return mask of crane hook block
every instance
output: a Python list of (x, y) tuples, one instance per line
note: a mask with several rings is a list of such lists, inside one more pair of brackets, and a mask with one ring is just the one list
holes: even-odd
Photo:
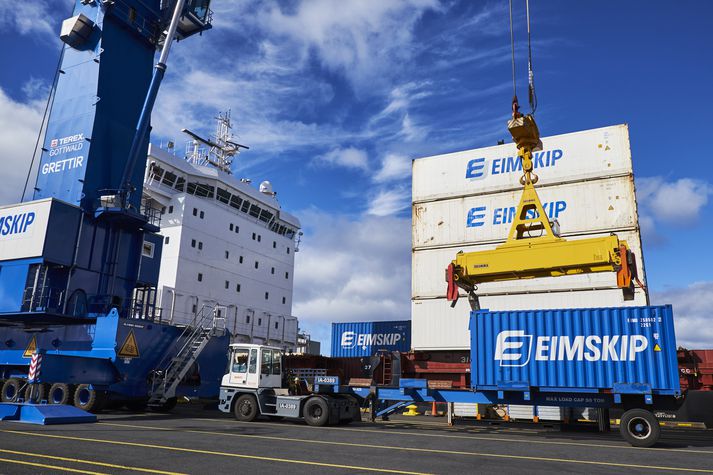
[(540, 137), (539, 130), (532, 115), (528, 114), (515, 117), (508, 121), (508, 128), (518, 149), (527, 149), (531, 151), (541, 151), (543, 146)]

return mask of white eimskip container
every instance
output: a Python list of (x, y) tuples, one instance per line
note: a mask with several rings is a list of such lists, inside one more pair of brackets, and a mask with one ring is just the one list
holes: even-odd
[[(461, 250), (466, 253), (494, 249), (498, 244), (483, 244), (432, 249), (414, 250), (412, 254), (412, 298), (423, 298), (446, 297), (445, 269)], [(586, 274), (495, 282), (478, 284), (478, 296), (552, 292), (571, 290), (617, 289), (616, 274), (612, 272)], [(614, 231), (619, 239), (626, 241), (636, 258), (639, 279), (646, 283), (639, 231)], [(575, 240), (607, 236), (612, 232), (573, 236), (566, 239)]]
[[(519, 189), (519, 179), (522, 173), (514, 143), (416, 159), (412, 166), (413, 175), (412, 198), (413, 203), (449, 198)], [(632, 165), (628, 129), (626, 124), (542, 138), (543, 151), (534, 153), (535, 172), (539, 177), (539, 185), (559, 184), (620, 175), (632, 174)]]
[[(429, 248), (444, 246), (501, 242), (507, 238), (522, 193), (519, 189), (502, 193), (466, 197), (414, 204), (412, 219), (412, 245), (414, 249)], [(538, 187), (537, 191), (545, 211), (551, 220), (558, 220), (562, 237), (586, 233), (605, 232), (612, 230), (638, 230), (638, 219), (633, 176), (627, 175), (577, 183)]]
[[(471, 309), (466, 298), (460, 298), (455, 308), (450, 307), (451, 303), (444, 298), (433, 298), (429, 299), (412, 299), (412, 350), (466, 350), (470, 348), (469, 318)], [(512, 310), (603, 307), (648, 306), (647, 295), (637, 286), (633, 300), (625, 301), (621, 289), (580, 290), (574, 291), (559, 291), (481, 296), (480, 301), (482, 309), (499, 310)]]

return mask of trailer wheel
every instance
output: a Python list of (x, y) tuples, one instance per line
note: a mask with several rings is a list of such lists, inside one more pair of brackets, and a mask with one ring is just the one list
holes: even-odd
[(72, 388), (70, 385), (63, 383), (55, 383), (51, 385), (47, 398), (49, 404), (72, 404), (73, 400), (72, 395)]
[(306, 423), (312, 426), (327, 426), (329, 419), (329, 407), (326, 401), (320, 397), (312, 397), (305, 403), (303, 411), (303, 416)]
[(13, 378), (6, 380), (2, 387), (2, 391), (1, 398), (2, 402), (12, 402), (16, 401), (20, 393), (20, 389), (22, 385), (22, 381), (16, 378)]
[(660, 434), (660, 426), (658, 421), (652, 412), (644, 409), (630, 409), (623, 414), (620, 421), (620, 430), (622, 437), (634, 447), (651, 447), (659, 440)]
[(77, 386), (73, 399), (74, 406), (85, 411), (95, 413), (99, 412), (103, 408), (105, 401), (105, 395), (89, 387), (91, 386), (87, 384), (81, 384)]
[(40, 404), (42, 400), (46, 400), (47, 385), (40, 383), (36, 383), (34, 384), (27, 384), (24, 391), (24, 396), (25, 402), (33, 404)]
[(255, 420), (258, 414), (258, 406), (256, 398), (249, 394), (244, 394), (239, 396), (234, 405), (234, 415), (237, 420), (243, 422), (251, 422)]

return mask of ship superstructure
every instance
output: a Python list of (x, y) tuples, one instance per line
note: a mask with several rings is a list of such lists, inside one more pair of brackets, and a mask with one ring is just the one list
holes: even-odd
[(203, 305), (220, 308), (235, 342), (271, 344), (292, 351), (296, 347), (298, 320), (292, 314), (294, 256), (297, 251), (300, 223), (296, 217), (282, 210), (269, 182), (262, 182), (258, 190), (249, 180), (235, 178), (230, 171), (230, 164), (240, 148), (248, 148), (231, 141), (230, 113), (217, 116), (218, 127), (215, 136), (205, 139), (184, 129), (193, 139), (187, 144), (185, 157), (177, 156), (173, 148), (149, 147), (144, 186), (144, 199), (162, 212), (163, 247), (157, 293), (162, 321), (180, 325), (191, 325)]

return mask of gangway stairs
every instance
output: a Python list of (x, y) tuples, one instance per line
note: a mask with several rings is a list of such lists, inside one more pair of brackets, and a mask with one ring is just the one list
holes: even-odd
[(223, 336), (226, 332), (226, 307), (203, 306), (196, 317), (194, 325), (187, 327), (177, 341), (184, 341), (178, 352), (169, 360), (167, 355), (158, 366), (160, 369), (154, 371), (151, 380), (151, 387), (148, 402), (148, 406), (159, 410), (163, 409), (170, 410), (175, 404), (177, 387), (185, 377), (208, 343), (213, 336)]

